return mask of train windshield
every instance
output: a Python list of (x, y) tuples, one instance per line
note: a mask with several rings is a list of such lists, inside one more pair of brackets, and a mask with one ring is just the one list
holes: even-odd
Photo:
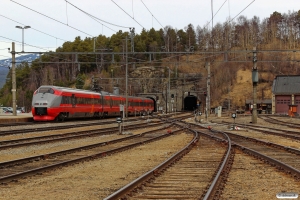
[(40, 88), (38, 91), (38, 93), (49, 93), (54, 94), (54, 90), (52, 88), (48, 88), (42, 87), (44, 88)]

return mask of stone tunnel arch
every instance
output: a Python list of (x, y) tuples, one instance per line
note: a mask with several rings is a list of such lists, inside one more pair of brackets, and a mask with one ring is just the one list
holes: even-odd
[(190, 95), (184, 98), (184, 110), (187, 111), (193, 111), (197, 109), (197, 97), (193, 95)]

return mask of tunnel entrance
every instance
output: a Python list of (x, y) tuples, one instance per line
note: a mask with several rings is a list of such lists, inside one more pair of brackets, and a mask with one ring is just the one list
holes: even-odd
[(190, 95), (184, 98), (184, 110), (187, 111), (193, 111), (197, 109), (197, 97), (193, 95)]
[(154, 110), (154, 112), (157, 112), (157, 108), (156, 99), (150, 96), (145, 97), (153, 100)]

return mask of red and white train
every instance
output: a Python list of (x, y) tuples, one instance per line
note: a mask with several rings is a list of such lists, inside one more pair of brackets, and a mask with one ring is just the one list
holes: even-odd
[[(32, 101), (32, 113), (34, 121), (63, 121), (69, 118), (95, 117), (116, 116), (122, 116), (123, 112), (119, 110), (121, 106), (126, 104), (126, 97), (121, 95), (116, 95), (105, 92), (97, 92), (85, 90), (62, 87), (56, 86), (46, 85), (44, 86), (40, 86), (34, 93)], [(152, 113), (155, 107), (155, 103), (154, 99), (149, 98), (128, 96), (128, 115)]]

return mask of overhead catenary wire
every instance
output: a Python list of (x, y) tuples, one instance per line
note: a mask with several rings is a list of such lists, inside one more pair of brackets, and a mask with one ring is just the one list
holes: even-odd
[[(100, 19), (97, 17), (83, 10), (77, 6), (76, 6), (68, 1), (66, 0), (65, 0), (66, 2), (67, 3), (74, 7), (75, 8), (84, 13), (90, 17), (97, 21), (98, 20), (108, 24), (114, 26), (122, 28), (131, 28), (129, 27), (123, 26), (115, 24), (112, 23), (104, 20)], [(114, 30), (104, 25), (106, 27), (112, 30), (113, 31), (118, 32)]]
[(256, 0), (254, 0), (250, 3), (241, 11), (234, 17), (228, 22), (231, 22), (245, 10)]
[[(152, 18), (153, 16), (155, 20), (160, 24), (163, 29), (164, 27), (163, 26), (151, 12), (148, 8), (143, 1), (144, 0), (141, 0), (141, 1), (146, 8), (152, 16)], [(153, 25), (152, 24), (152, 26), (153, 26)]]
[[(63, 39), (60, 38), (49, 34), (39, 30), (32, 27), (31, 28), (31, 29), (44, 34), (54, 38), (57, 39), (67, 42), (67, 40)], [(1, 14), (0, 15), (0, 16), (7, 19), (22, 25), (24, 26), (27, 24), (24, 24), (15, 20), (12, 19)]]
[[(226, 23), (229, 23), (231, 22), (237, 17), (251, 5), (255, 0), (254, 0), (250, 3), (243, 9), (233, 18)], [(211, 20), (204, 26), (204, 28), (208, 26), (213, 19), (224, 5), (227, 1), (228, 0), (225, 0), (218, 10), (213, 16)], [(229, 11), (229, 17), (230, 15), (230, 9)]]
[[(25, 45), (33, 47), (44, 50), (49, 51), (49, 50), (44, 47), (41, 47), (32, 45), (25, 43), (23, 44), (27, 44)], [(22, 44), (22, 42), (9, 38), (2, 36), (0, 36), (2, 38), (16, 42)], [(46, 53), (48, 52), (37, 52), (37, 54), (41, 54)], [(49, 56), (54, 58), (58, 58), (60, 57), (53, 56)], [(64, 58), (63, 60), (65, 60)]]
[(122, 8), (116, 3), (112, 0), (111, 1), (116, 5), (124, 12), (137, 23), (143, 28), (145, 29), (140, 23), (131, 16)]
[(11, 45), (11, 42), (5, 41), (0, 41), (1, 42), (6, 43), (10, 43)]
[(33, 9), (19, 3), (14, 1), (15, 0), (10, 0), (10, 1), (19, 5), (30, 10), (39, 14), (43, 16), (59, 23), (67, 26), (82, 33), (90, 36), (92, 37), (94, 36), (90, 34), (80, 30), (76, 28), (65, 23), (51, 17), (44, 14)]
[(66, 3), (66, 13), (67, 25), (68, 23), (68, 18), (67, 5), (67, 0)]
[[(0, 35), (0, 38), (2, 38), (16, 42), (22, 44), (22, 42), (9, 38), (5, 37)], [(29, 45), (31, 44), (23, 43), (26, 44), (28, 46), (34, 47), (40, 49), (49, 51), (47, 50), (49, 49), (42, 48), (44, 47), (40, 47), (33, 45)]]
[(210, 21), (204, 26), (204, 28), (208, 26), (210, 23), (211, 21), (212, 23), (213, 19), (218, 13), (222, 7), (223, 7), (227, 0), (225, 0), (216, 13), (213, 15), (213, 9), (211, 5), (212, 15), (212, 17)]
[(10, 58), (9, 56), (0, 55), (1, 57), (5, 57)]

